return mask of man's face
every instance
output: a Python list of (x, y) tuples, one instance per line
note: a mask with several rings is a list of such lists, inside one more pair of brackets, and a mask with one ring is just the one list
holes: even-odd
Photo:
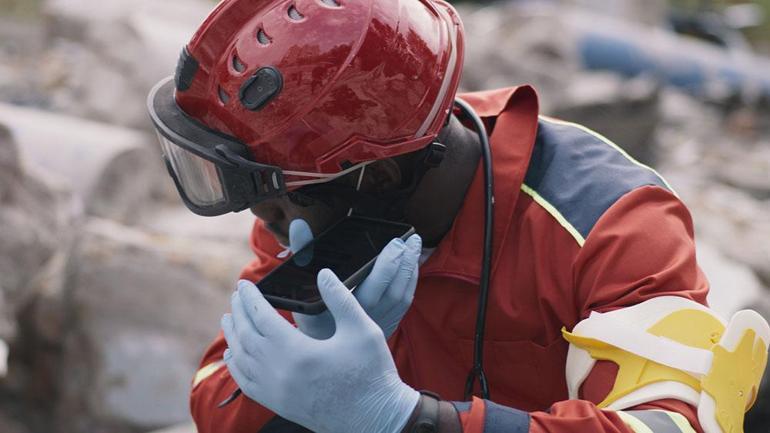
[[(251, 207), (252, 213), (264, 222), (267, 229), (271, 232), (278, 242), (285, 246), (289, 246), (289, 224), (296, 219), (303, 219), (308, 223), (315, 235), (319, 234), (335, 222), (347, 215), (350, 208), (350, 203), (340, 198), (333, 193), (334, 189), (328, 189), (323, 193), (315, 193), (308, 196), (302, 193), (308, 188), (302, 188), (295, 193), (290, 193), (282, 197), (266, 200)], [(345, 186), (352, 187), (356, 182), (359, 172), (357, 171), (331, 181), (338, 186)]]
[(334, 209), (319, 201), (307, 206), (301, 206), (294, 203), (288, 197), (284, 197), (266, 200), (250, 208), (252, 213), (265, 222), (265, 226), (273, 235), (279, 243), (285, 246), (289, 245), (288, 231), (291, 221), (295, 219), (303, 219), (309, 224), (314, 234), (318, 234), (332, 223), (341, 218), (347, 213), (347, 209)]

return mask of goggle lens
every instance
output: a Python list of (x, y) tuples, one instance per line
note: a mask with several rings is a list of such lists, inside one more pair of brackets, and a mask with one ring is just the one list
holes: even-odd
[(215, 164), (192, 153), (175, 144), (158, 133), (164, 156), (169, 163), (184, 193), (191, 202), (200, 207), (210, 207), (224, 203), (226, 199), (218, 169)]

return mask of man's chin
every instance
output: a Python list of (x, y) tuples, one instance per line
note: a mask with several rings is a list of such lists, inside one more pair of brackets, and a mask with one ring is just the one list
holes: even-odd
[(274, 235), (274, 237), (278, 243), (282, 248), (288, 249), (290, 247), (289, 243), (290, 244), (289, 240), (284, 238), (280, 238)]
[(281, 246), (288, 249), (290, 242), (288, 236), (282, 232), (274, 229), (269, 226), (266, 223), (265, 227), (268, 231)]

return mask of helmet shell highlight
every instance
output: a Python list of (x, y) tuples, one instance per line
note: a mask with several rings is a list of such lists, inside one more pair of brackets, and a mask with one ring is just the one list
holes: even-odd
[[(334, 174), (360, 162), (381, 159), (415, 151), (431, 143), (439, 132), (452, 106), (462, 70), (464, 29), (453, 7), (440, 0), (281, 0), (277, 1), (225, 0), (218, 5), (195, 34), (185, 50), (197, 65), (185, 91), (177, 86), (176, 102), (186, 115), (214, 130), (233, 136), (245, 144), (256, 162), (278, 166), (287, 171)], [(249, 108), (240, 100), (245, 85), (267, 67), (280, 73), (280, 89), (261, 106)]]

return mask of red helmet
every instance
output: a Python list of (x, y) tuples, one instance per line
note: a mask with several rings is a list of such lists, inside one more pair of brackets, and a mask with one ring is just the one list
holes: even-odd
[[(333, 178), (363, 163), (407, 153), (423, 148), (435, 139), (451, 109), (460, 78), (463, 55), (463, 31), (459, 17), (451, 6), (440, 0), (224, 0), (212, 12), (183, 51), (174, 83), (169, 80), (159, 83), (150, 95), (149, 108), (163, 143), (166, 159), (183, 197), (190, 207), (189, 186), (206, 189), (201, 197), (208, 210), (192, 209), (201, 214), (218, 214), (241, 209), (262, 198), (277, 195), (289, 188)], [(225, 147), (251, 162), (265, 193), (240, 197), (240, 203), (222, 206), (244, 191), (231, 191), (221, 169), (222, 158), (229, 160)], [(195, 175), (180, 172), (191, 169), (199, 170)]]

